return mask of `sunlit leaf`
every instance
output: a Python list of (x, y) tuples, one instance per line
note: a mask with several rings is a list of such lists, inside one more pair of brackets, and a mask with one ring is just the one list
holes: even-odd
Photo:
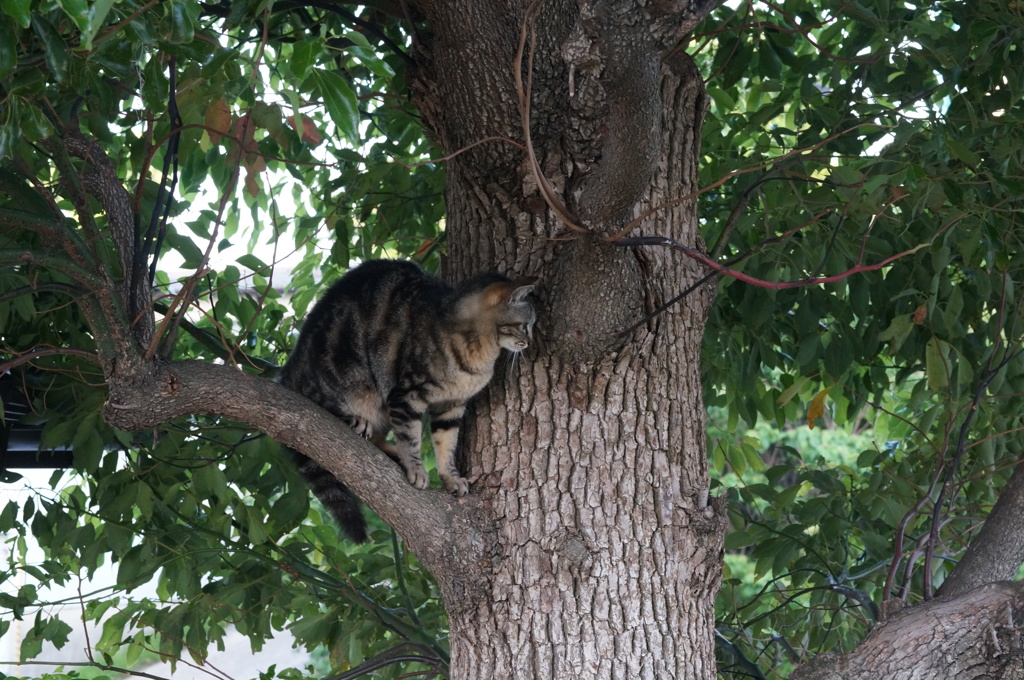
[(328, 112), (341, 134), (351, 142), (356, 142), (359, 138), (358, 127), (360, 118), (357, 99), (351, 87), (339, 76), (334, 72), (317, 68), (312, 71), (312, 76), (323, 99)]

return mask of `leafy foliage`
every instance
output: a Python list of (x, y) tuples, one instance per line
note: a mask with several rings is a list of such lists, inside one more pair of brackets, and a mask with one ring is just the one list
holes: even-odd
[[(55, 211), (76, 215), (75, 192), (63, 183), (80, 168), (50, 141), (76, 127), (99, 142), (131, 194), (132, 207), (161, 262), (154, 263), (158, 312), (174, 310), (177, 291), (193, 286), (193, 299), (175, 340), (160, 348), (170, 358), (228, 361), (271, 378), (321, 280), (344, 270), (353, 258), (416, 254), (429, 265), (435, 264), (444, 172), (422, 159), (436, 152), (422, 136), (404, 84), (407, 40), (387, 18), (367, 9), (368, 22), (338, 11), (293, 5), (103, 2), (3, 2), (0, 48), (2, 199), (0, 203), (0, 361), (32, 403), (31, 420), (43, 428), (43, 448), (73, 447), (75, 470), (51, 479), (52, 491), (35, 490), (22, 505), (11, 501), (0, 516), (0, 528), (13, 547), (3, 578), (28, 583), (2, 599), (5, 610), (33, 625), (22, 644), (21, 660), (36, 659), (47, 641), (59, 648), (66, 642), (70, 619), (45, 615), (69, 585), (111, 566), (117, 575), (114, 586), (71, 602), (81, 621), (102, 626), (87, 657), (98, 665), (133, 664), (145, 653), (201, 665), (231, 626), (249, 637), (254, 650), (285, 629), (307, 650), (328, 649), (330, 669), (345, 670), (403, 640), (446, 660), (443, 616), (432, 579), (377, 520), (369, 547), (347, 545), (309, 503), (308, 488), (282, 460), (278, 444), (235, 423), (209, 418), (187, 418), (164, 430), (135, 436), (109, 429), (99, 414), (106, 395), (92, 337), (67, 265), (51, 267), (45, 257), (52, 233), (89, 234), (91, 224), (64, 224), (71, 231), (31, 229), (33, 221), (48, 223)], [(117, 273), (109, 216), (94, 211), (108, 270)], [(24, 251), (41, 254), (29, 264), (17, 258)], [(381, 672), (392, 678), (402, 670), (392, 665)]]
[[(340, 543), (272, 442), (224, 419), (189, 418), (141, 436), (111, 430), (99, 415), (106, 396), (89, 326), (91, 300), (78, 284), (85, 268), (125, 275), (109, 234), (116, 223), (96, 202), (82, 204), (72, 181), (88, 167), (52, 142), (77, 130), (97, 143), (128, 191), (155, 273), (156, 311), (171, 318), (185, 296), (189, 313), (158, 351), (168, 357), (224, 361), (270, 377), (321, 282), (358, 260), (385, 254), (417, 257), (433, 267), (443, 244), (443, 171), (425, 159), (439, 155), (423, 137), (412, 105), (409, 28), (371, 1), (357, 15), (328, 4), (9, 0), (0, 4), (0, 363), (28, 396), (46, 448), (73, 447), (76, 468), (0, 511), (11, 554), (1, 579), (26, 585), (1, 591), (0, 635), (11, 618), (32, 622), (21, 652), (26, 661), (68, 640), (69, 620), (50, 614), (51, 594), (112, 565), (117, 577), (111, 589), (74, 599), (82, 620), (103, 625), (88, 654), (97, 665), (131, 665), (146, 653), (200, 663), (233, 625), (257, 647), (284, 629), (305, 649), (328, 648), (330, 669), (345, 670), (401, 641), (444, 661), (444, 620), (431, 579), (378, 522), (368, 548)], [(704, 125), (701, 212), (712, 257), (766, 283), (756, 287), (723, 276), (705, 340), (706, 399), (712, 413), (709, 454), (731, 508), (728, 567), (719, 609), (723, 673), (781, 675), (806, 653), (850, 648), (865, 633), (883, 597), (922, 598), (938, 586), (995, 500), (1020, 451), (1021, 315), (1021, 94), (1019, 6), (991, 1), (918, 5), (866, 0), (836, 7), (804, 0), (722, 6), (686, 46), (706, 76), (712, 108)], [(54, 234), (102, 261), (57, 261), (52, 254)], [(782, 289), (772, 284), (822, 277), (835, 282)]]
[[(1021, 119), (1020, 38), (1024, 24), (1017, 10), (995, 2), (907, 4), (860, 2), (833, 9), (801, 1), (723, 7), (696, 38), (712, 104), (704, 130), (702, 185), (731, 178), (702, 197), (706, 239), (715, 256), (747, 274), (773, 282), (833, 277), (901, 255), (886, 266), (825, 285), (774, 290), (723, 279), (705, 338), (706, 400), (712, 408), (715, 467), (745, 480), (727, 489), (734, 528), (726, 547), (745, 556), (766, 587), (755, 594), (732, 572), (720, 599), (725, 669), (750, 674), (749, 661), (769, 652), (757, 671), (784, 676), (790, 662), (811, 652), (849, 649), (874, 621), (873, 606), (890, 596), (917, 601), (938, 587), (996, 499), (1020, 451), (1021, 299)], [(791, 432), (816, 425), (858, 433), (843, 456), (821, 457), (827, 438), (810, 432), (797, 444)], [(769, 422), (776, 430), (751, 441), (744, 428)], [(771, 447), (789, 439), (784, 456)]]

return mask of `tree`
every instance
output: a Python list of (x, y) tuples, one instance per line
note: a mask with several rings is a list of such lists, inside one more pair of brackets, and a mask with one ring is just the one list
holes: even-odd
[[(354, 664), (362, 651), (344, 626), (362, 608), (389, 630), (361, 627), (370, 653), (401, 637), (396, 651), (456, 677), (710, 677), (725, 514), (709, 488), (698, 355), (703, 335), (707, 399), (727, 431), (768, 418), (782, 427), (822, 417), (871, 428), (877, 442), (846, 468), (805, 466), (780, 489), (783, 467), (766, 468), (763, 483), (731, 488), (729, 549), (745, 549), (788, 606), (761, 605), (752, 618), (719, 604), (722, 672), (758, 672), (750, 649), (809, 610), (810, 621), (790, 650), (848, 652), (870, 627), (869, 602), (931, 596), (950, 569), (936, 558), (1020, 542), (1013, 524), (985, 523), (1008, 534), (972, 541), (972, 512), (993, 505), (1014, 463), (1020, 340), (1013, 283), (1019, 274), (1014, 220), (1020, 208), (1019, 80), (1012, 69), (1021, 23), (1013, 8), (984, 4), (895, 9), (883, 2), (828, 11), (809, 3), (715, 9), (714, 4), (532, 3), (521, 6), (429, 2), (354, 8), (327, 3), (191, 3), (5, 5), (0, 73), (5, 93), (0, 257), (6, 362), (38, 409), (46, 446), (71, 443), (85, 482), (0, 515), (4, 530), (32, 531), (49, 551), (46, 563), (19, 566), (43, 585), (113, 559), (123, 589), (158, 577), (165, 605), (131, 602), (106, 623), (96, 653), (147, 649), (201, 661), (230, 618), (257, 643), (284, 624), (307, 646), (329, 645), (337, 668)], [(540, 343), (478, 400), (461, 447), (474, 492), (462, 500), (412, 489), (388, 461), (317, 407), (264, 379), (292, 342), (271, 265), (248, 253), (238, 263), (255, 270), (252, 294), (241, 293), (238, 267), (209, 271), (213, 249), (237, 238), (243, 205), (263, 227), (251, 239), (277, 242), (288, 224), (301, 251), (290, 302), (300, 317), (315, 294), (318, 269), (332, 276), (354, 258), (400, 254), (438, 261), (450, 280), (487, 268), (542, 277)], [(344, 480), (400, 537), (436, 581), (449, 618), (451, 651), (426, 632), (428, 580), (400, 549), (346, 547), (307, 509), (306, 491), (253, 428), (311, 456)], [(1022, 560), (1018, 552), (977, 562), (1001, 567), (981, 575), (967, 557), (945, 584), (984, 606), (959, 631), (993, 635), (964, 641), (996, 675), (1020, 655), (998, 614), (1020, 598), (1014, 586), (968, 587), (1011, 577)], [(940, 600), (909, 609), (875, 630), (846, 666), (877, 674), (870, 651), (948, 606)], [(710, 451), (718, 469), (761, 467), (750, 444), (725, 435)], [(178, 251), (193, 272), (173, 295), (158, 267), (163, 249)], [(377, 586), (383, 564), (394, 570), (402, 608), (382, 606)], [(439, 169), (412, 161), (445, 155), (445, 234), (437, 235)], [(67, 624), (38, 614), (31, 644), (67, 636)], [(200, 204), (207, 177), (214, 181), (212, 208), (189, 215), (175, 195)], [(18, 617), (36, 603), (34, 588), (5, 601)], [(710, 269), (723, 274), (706, 337), (702, 331), (712, 296)], [(827, 674), (843, 665), (825, 653), (803, 673)], [(118, 602), (106, 597), (81, 605), (94, 621)], [(326, 225), (334, 242), (326, 258), (314, 238)], [(945, 659), (926, 646), (910, 657)], [(1015, 515), (1010, 491), (998, 511)], [(419, 140), (420, 124), (441, 151)]]

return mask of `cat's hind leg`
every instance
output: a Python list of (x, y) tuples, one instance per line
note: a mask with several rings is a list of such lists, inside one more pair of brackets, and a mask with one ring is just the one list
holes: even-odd
[(411, 395), (399, 394), (388, 397), (389, 414), (396, 443), (396, 453), (393, 457), (404, 468), (408, 482), (420, 490), (429, 487), (429, 477), (422, 463), (421, 456), (422, 425), (421, 418), (424, 409), (416, 409), (417, 405), (410, 399)]
[(401, 462), (401, 458), (395, 445), (387, 441), (386, 436), (386, 432), (374, 432), (373, 436), (370, 439), (375, 446), (397, 462)]
[(431, 426), (432, 438), (439, 475), (446, 490), (456, 496), (463, 496), (467, 494), (469, 489), (469, 481), (458, 473), (455, 457), (455, 452), (461, 419), (464, 413), (464, 406), (460, 405), (438, 414), (431, 414)]

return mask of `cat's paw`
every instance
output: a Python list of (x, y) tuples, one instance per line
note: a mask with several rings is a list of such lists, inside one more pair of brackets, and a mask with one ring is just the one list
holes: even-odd
[(363, 418), (353, 416), (348, 419), (350, 427), (359, 435), (364, 438), (370, 439), (373, 435), (373, 428), (369, 421)]
[(429, 476), (426, 470), (421, 465), (407, 470), (407, 479), (411, 485), (419, 489), (426, 489), (429, 485)]
[(466, 478), (459, 476), (442, 475), (442, 481), (445, 489), (450, 493), (459, 497), (467, 495), (469, 490), (469, 483)]

